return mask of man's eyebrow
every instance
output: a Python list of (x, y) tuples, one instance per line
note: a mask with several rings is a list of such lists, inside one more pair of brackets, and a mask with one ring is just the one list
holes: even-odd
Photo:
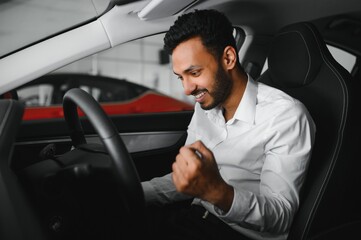
[[(192, 65), (190, 66), (182, 72), (184, 73), (188, 73), (194, 70), (197, 70), (201, 68), (201, 67), (196, 65)], [(174, 71), (172, 72), (176, 75), (181, 75), (179, 74)]]

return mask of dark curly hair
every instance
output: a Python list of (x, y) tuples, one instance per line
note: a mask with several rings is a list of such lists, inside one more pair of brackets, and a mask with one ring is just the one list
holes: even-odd
[[(164, 38), (164, 49), (171, 55), (174, 49), (181, 43), (191, 38), (199, 36), (201, 39), (203, 44), (214, 57), (219, 61), (226, 46), (232, 46), (237, 51), (236, 43), (233, 34), (233, 26), (227, 17), (222, 13), (216, 10), (210, 9), (205, 10), (197, 10), (181, 15), (170, 28)], [(237, 57), (237, 65), (240, 67), (238, 56)]]

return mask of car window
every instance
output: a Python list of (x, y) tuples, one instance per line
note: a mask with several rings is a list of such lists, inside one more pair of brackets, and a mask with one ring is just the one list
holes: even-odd
[(348, 52), (336, 47), (329, 45), (327, 45), (328, 48), (335, 59), (337, 61), (349, 72), (351, 73), (352, 70), (355, 65), (356, 61), (356, 56)]
[[(63, 116), (61, 107), (64, 94), (71, 88), (80, 88), (91, 94), (97, 101), (101, 103), (108, 114), (133, 114), (138, 113), (186, 111), (193, 110), (194, 106), (194, 99), (184, 94), (182, 85), (173, 72), (171, 58), (163, 49), (163, 33), (131, 41), (75, 62), (30, 82), (16, 89), (19, 100), (24, 102), (26, 106), (24, 120), (47, 118), (59, 118)], [(244, 42), (244, 34), (239, 30), (234, 32), (238, 43), (237, 47)]]
[(163, 40), (164, 34), (162, 33), (126, 43), (116, 47), (80, 60), (30, 82), (16, 89), (19, 100), (24, 102), (26, 106), (24, 117), (25, 120), (62, 117), (61, 105), (64, 94), (71, 88), (80, 88), (88, 92), (105, 107), (109, 114), (126, 114), (175, 111), (186, 111), (193, 110), (194, 100), (184, 94), (181, 82), (175, 76), (172, 69), (170, 57), (163, 49)]
[(47, 106), (51, 105), (51, 97), (54, 89), (52, 85), (50, 84), (41, 84), (39, 85), (29, 86), (18, 91), (18, 95), (22, 96), (21, 97), (21, 100), (25, 102), (27, 106)]

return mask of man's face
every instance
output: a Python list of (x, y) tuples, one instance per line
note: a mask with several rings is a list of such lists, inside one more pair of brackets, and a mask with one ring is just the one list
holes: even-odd
[(176, 75), (181, 79), (184, 89), (185, 95), (192, 95), (195, 97), (195, 101), (200, 103), (201, 107), (206, 110), (211, 109), (223, 103), (229, 96), (232, 86), (232, 81), (220, 62), (204, 47), (199, 37), (195, 37), (181, 43), (175, 48), (172, 54), (173, 70)]

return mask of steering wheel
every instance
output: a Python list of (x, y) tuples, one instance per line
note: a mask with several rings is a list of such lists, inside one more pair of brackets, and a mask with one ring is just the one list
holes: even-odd
[(89, 94), (83, 90), (78, 88), (74, 88), (67, 91), (63, 99), (63, 104), (64, 116), (69, 128), (70, 134), (74, 147), (77, 148), (87, 143), (86, 141), (80, 120), (78, 115), (77, 106), (81, 109), (88, 118), (90, 122), (98, 134), (100, 139), (111, 158), (111, 170), (115, 179), (116, 184), (120, 187), (114, 191), (120, 191), (125, 209), (130, 217), (134, 216), (138, 220), (144, 216), (145, 206), (144, 194), (136, 168), (130, 155), (116, 128), (111, 120), (106, 114), (97, 101)]

